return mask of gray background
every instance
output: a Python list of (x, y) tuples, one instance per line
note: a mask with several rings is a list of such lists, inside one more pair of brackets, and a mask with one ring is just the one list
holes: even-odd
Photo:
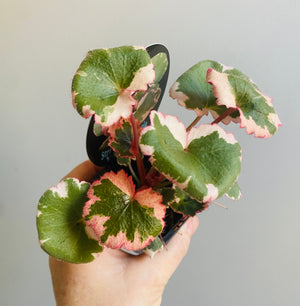
[[(88, 121), (80, 117), (71, 106), (70, 87), (73, 74), (89, 49), (129, 44), (144, 45), (160, 42), (168, 47), (171, 57), (171, 66), (168, 89), (181, 73), (200, 60), (213, 59), (240, 69), (250, 76), (264, 92), (274, 98), (274, 105), (283, 124), (275, 136), (267, 140), (256, 139), (232, 124), (227, 129), (234, 132), (243, 148), (242, 172), (239, 180), (244, 195), (238, 203), (220, 198), (219, 203), (229, 206), (229, 211), (215, 206), (200, 215), (200, 226), (192, 241), (190, 251), (168, 284), (163, 299), (163, 305), (250, 306), (257, 305), (300, 306), (300, 283), (299, 162), (299, 112), (299, 36), (300, 0), (260, 0), (160, 1), (42, 0), (2, 0), (0, 6), (1, 55), (0, 60), (1, 115), (0, 126), (1, 142), (0, 161), (1, 185), (0, 214), (0, 305), (54, 305), (46, 254), (38, 246), (35, 219), (36, 206), (40, 196), (47, 188), (55, 184), (73, 167), (87, 158), (85, 151), (85, 137)], [(170, 114), (179, 114), (182, 121), (189, 124), (195, 114), (182, 109), (166, 95), (161, 110)]]

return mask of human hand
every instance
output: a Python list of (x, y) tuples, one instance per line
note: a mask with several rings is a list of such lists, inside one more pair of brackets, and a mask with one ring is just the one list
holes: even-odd
[[(86, 264), (73, 264), (57, 260), (50, 256), (49, 262), (55, 297), (58, 306), (156, 306), (161, 304), (162, 295), (167, 282), (178, 266), (187, 252), (191, 238), (198, 226), (198, 218), (196, 217), (189, 218), (178, 232), (170, 241), (165, 249), (155, 255), (152, 259), (148, 255), (133, 256), (118, 250), (105, 248), (103, 252), (98, 254), (93, 262)], [(72, 177), (91, 182), (100, 169), (94, 165), (89, 160), (78, 166), (69, 173), (65, 178)]]

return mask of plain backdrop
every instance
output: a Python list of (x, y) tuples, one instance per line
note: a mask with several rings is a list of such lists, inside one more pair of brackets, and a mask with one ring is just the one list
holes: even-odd
[[(35, 225), (36, 206), (41, 195), (49, 187), (55, 184), (77, 164), (87, 159), (85, 148), (85, 137), (88, 123), (72, 108), (70, 90), (73, 74), (89, 49), (127, 45), (148, 45), (159, 42), (167, 46), (170, 52), (171, 64), (168, 89), (180, 74), (200, 60), (212, 59), (237, 68), (249, 75), (267, 95), (271, 96), (283, 125), (275, 135), (268, 140), (256, 139), (234, 124), (225, 128), (235, 134), (243, 149), (242, 172), (239, 181), (243, 194), (241, 201), (233, 202), (223, 198), (218, 201), (227, 206), (228, 210), (214, 206), (199, 215), (200, 225), (194, 237), (188, 254), (168, 284), (161, 305), (218, 306), (300, 306), (300, 265), (299, 148), (299, 108), (300, 0), (219, 0), (199, 1), (85, 0), (2, 0), (0, 4), (0, 95), (1, 110), (0, 131), (1, 139), (0, 162), (0, 304), (4, 306), (17, 305), (55, 305), (46, 255), (39, 247)], [(178, 106), (166, 93), (160, 110), (166, 113), (178, 115), (185, 125), (194, 120), (195, 114)]]

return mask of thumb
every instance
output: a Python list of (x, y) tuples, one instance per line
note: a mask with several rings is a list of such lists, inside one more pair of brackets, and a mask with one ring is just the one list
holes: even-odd
[(155, 255), (151, 262), (155, 265), (157, 269), (161, 269), (163, 271), (167, 281), (171, 276), (179, 265), (182, 260), (186, 254), (188, 250), (190, 243), (191, 238), (195, 232), (199, 224), (199, 220), (197, 216), (189, 218), (181, 228), (172, 238), (168, 243), (166, 248), (162, 251)]

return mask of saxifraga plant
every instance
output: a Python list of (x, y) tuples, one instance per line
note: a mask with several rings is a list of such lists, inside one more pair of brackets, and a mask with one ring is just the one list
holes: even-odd
[[(196, 118), (187, 128), (175, 117), (153, 110), (161, 93), (159, 83), (169, 65), (168, 58), (163, 51), (151, 58), (144, 47), (123, 46), (118, 48), (91, 50), (81, 63), (73, 79), (72, 88), (72, 99), (73, 105), (80, 115), (86, 118), (93, 116), (93, 130), (96, 136), (104, 135), (106, 140), (101, 144), (112, 152), (119, 169), (115, 171), (104, 169), (93, 183), (81, 182), (74, 178), (63, 179), (58, 185), (47, 190), (39, 201), (37, 215), (37, 226), (41, 247), (49, 254), (58, 259), (74, 263), (90, 262), (104, 248), (124, 248), (132, 251), (143, 249), (155, 251), (162, 247), (161, 234), (165, 225), (165, 216), (168, 209), (186, 216), (192, 216), (208, 208), (211, 202), (224, 195), (234, 200), (239, 199), (241, 194), (237, 181), (241, 167), (241, 148), (234, 135), (223, 130), (218, 123), (239, 123), (241, 128), (245, 128), (247, 133), (262, 138), (267, 138), (274, 134), (281, 124), (272, 104), (272, 100), (261, 92), (253, 81), (240, 71), (211, 60), (201, 61), (182, 74), (169, 90), (170, 96), (182, 106), (196, 113)], [(212, 124), (197, 124), (201, 117), (210, 113), (213, 118)], [(150, 124), (146, 121), (150, 115)]]

